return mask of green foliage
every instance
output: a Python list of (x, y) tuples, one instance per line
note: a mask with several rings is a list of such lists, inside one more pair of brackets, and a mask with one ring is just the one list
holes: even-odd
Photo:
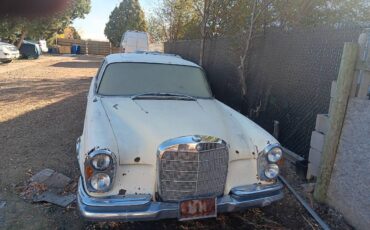
[(167, 40), (166, 28), (162, 22), (163, 21), (159, 18), (155, 17), (150, 17), (147, 21), (147, 27), (148, 27), (147, 31), (151, 36), (150, 35), (151, 40), (152, 40), (156, 42), (162, 42)]
[(0, 21), (0, 38), (6, 41), (13, 43), (16, 41), (17, 37), (21, 28), (20, 23), (19, 25), (18, 20), (7, 20), (9, 19), (2, 18)]
[(91, 5), (91, 0), (70, 0), (67, 8), (63, 11), (48, 17), (44, 17), (31, 20), (22, 18), (2, 18), (0, 24), (0, 37), (13, 43), (20, 38), (22, 33), (32, 40), (37, 40), (41, 38), (48, 39), (54, 36), (55, 33), (63, 33), (63, 30), (72, 23), (73, 20), (77, 18), (83, 18), (85, 14), (89, 13)]
[(118, 7), (117, 7), (112, 11), (107, 24), (106, 25), (104, 32), (106, 36), (113, 45), (118, 47), (120, 43), (123, 33), (129, 30), (147, 31), (147, 27), (144, 15), (144, 13), (141, 8), (138, 0), (123, 0)]
[(159, 34), (167, 40), (177, 40), (201, 38), (201, 26), (203, 17), (206, 17), (206, 37), (211, 39), (215, 37), (233, 35), (244, 33), (249, 29), (251, 16), (254, 2), (257, 1), (256, 21), (253, 25), (253, 30), (258, 31), (268, 27), (277, 27), (285, 30), (297, 27), (309, 27), (321, 25), (327, 25), (356, 24), (362, 25), (370, 23), (370, 5), (368, 0), (241, 0), (209, 0), (209, 7), (207, 12), (203, 12), (204, 0), (163, 0), (163, 3), (148, 20), (157, 24), (149, 23), (149, 30), (151, 34)]

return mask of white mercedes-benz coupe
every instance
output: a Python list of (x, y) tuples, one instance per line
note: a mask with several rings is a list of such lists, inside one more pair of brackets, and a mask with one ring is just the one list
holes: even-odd
[(78, 191), (78, 202), (79, 210), (86, 219), (96, 220), (136, 221), (175, 218), (183, 220), (214, 217), (221, 212), (231, 212), (253, 207), (265, 206), (283, 198), (283, 186), (277, 179), (279, 172), (279, 163), (282, 157), (282, 148), (274, 137), (246, 117), (214, 98), (207, 81), (205, 73), (201, 67), (176, 55), (145, 52), (137, 53), (113, 54), (105, 58), (97, 74), (93, 79), (89, 91), (83, 132), (76, 145), (81, 176)]

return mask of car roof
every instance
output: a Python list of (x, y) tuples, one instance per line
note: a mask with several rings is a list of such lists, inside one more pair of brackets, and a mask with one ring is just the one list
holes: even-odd
[(171, 54), (167, 54), (156, 52), (137, 52), (135, 53), (120, 53), (108, 55), (105, 59), (107, 63), (107, 64), (114, 63), (126, 62), (147, 63), (169, 64), (176, 65), (183, 65), (188, 66), (199, 67), (198, 65), (192, 62), (182, 59), (180, 56)]

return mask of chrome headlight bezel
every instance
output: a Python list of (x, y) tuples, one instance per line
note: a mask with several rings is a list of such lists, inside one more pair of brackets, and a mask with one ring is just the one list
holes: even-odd
[[(117, 162), (115, 155), (110, 150), (106, 149), (93, 149), (87, 156), (85, 160), (84, 167), (84, 177), (87, 190), (91, 192), (98, 193), (102, 193), (107, 192), (111, 190), (114, 183), (115, 175), (116, 174)], [(110, 182), (109, 186), (106, 187), (102, 189), (98, 189), (93, 187), (91, 181), (94, 177), (95, 176), (99, 174), (105, 174), (109, 176)], [(105, 168), (101, 169), (95, 167), (93, 163), (96, 158), (101, 156), (103, 155), (109, 157), (110, 161), (109, 165)]]
[[(281, 146), (278, 142), (273, 144), (269, 144), (263, 151), (258, 154), (257, 164), (258, 176), (259, 180), (264, 181), (274, 181), (276, 180), (278, 175), (279, 175), (279, 170), (278, 163), (283, 157), (283, 151)], [(270, 178), (266, 176), (266, 170), (270, 168), (271, 167), (276, 167), (277, 165), (277, 171), (278, 171), (275, 177)], [(273, 159), (272, 159), (271, 155), (275, 153), (271, 152), (275, 150), (279, 149), (281, 154), (281, 156), (277, 158)]]
[(282, 159), (283, 151), (281, 147), (282, 146), (275, 144), (277, 145), (268, 146), (268, 149), (264, 150), (267, 152), (267, 160), (272, 163), (275, 163)]
[[(277, 164), (269, 164), (265, 170), (264, 172), (264, 176), (269, 179), (273, 179), (277, 178), (277, 177), (279, 173), (279, 168)], [(272, 172), (276, 174), (273, 176), (269, 176), (269, 172), (270, 173)]]

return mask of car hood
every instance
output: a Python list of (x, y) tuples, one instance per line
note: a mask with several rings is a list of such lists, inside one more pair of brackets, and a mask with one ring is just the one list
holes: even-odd
[(205, 135), (218, 137), (229, 143), (230, 155), (229, 160), (234, 160), (255, 158), (258, 152), (262, 150), (267, 144), (276, 141), (273, 137), (251, 121), (215, 99), (207, 99), (194, 101), (172, 100), (133, 100), (129, 98), (117, 97), (104, 97), (100, 100), (111, 125), (117, 143), (119, 160), (120, 164), (155, 164), (157, 151), (160, 144), (167, 140), (179, 137), (191, 135)]

